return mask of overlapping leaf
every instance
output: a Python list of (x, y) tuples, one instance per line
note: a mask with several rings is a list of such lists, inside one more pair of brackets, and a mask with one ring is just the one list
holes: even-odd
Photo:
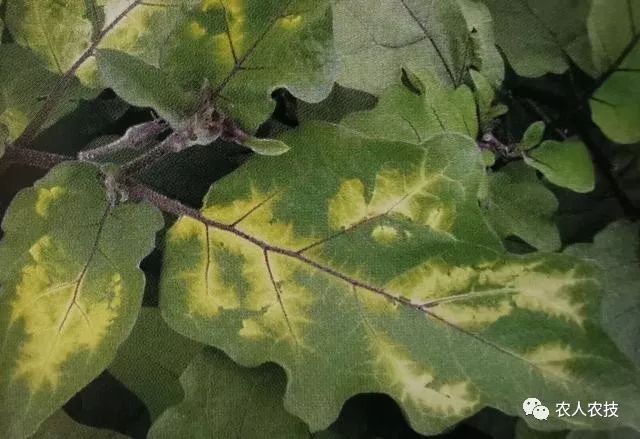
[(152, 427), (149, 434), (150, 439), (187, 437), (194, 438), (241, 438), (246, 439), (279, 438), (301, 439), (310, 437), (307, 426), (301, 421), (284, 410), (282, 399), (286, 383), (286, 378), (282, 370), (272, 364), (264, 365), (257, 369), (247, 369), (239, 366), (219, 352), (207, 349), (195, 358), (180, 378), (185, 394), (185, 399), (179, 404), (167, 410)]
[(200, 90), (205, 80), (215, 89), (219, 98), (217, 104), (246, 130), (253, 132), (267, 119), (276, 106), (270, 94), (276, 88), (285, 87), (296, 97), (309, 102), (318, 102), (330, 93), (335, 74), (335, 61), (331, 23), (331, 10), (328, 0), (202, 0), (181, 23), (172, 39), (162, 66), (169, 75), (189, 90)]
[(593, 0), (588, 21), (589, 34), (593, 48), (593, 57), (600, 76), (601, 85), (593, 95), (590, 101), (593, 119), (606, 135), (615, 142), (628, 144), (640, 141), (640, 78), (640, 0)]
[(293, 151), (276, 159), (259, 157), (215, 185), (206, 198), (201, 217), (181, 218), (168, 232), (161, 286), (161, 306), (164, 318), (173, 328), (190, 337), (221, 348), (244, 366), (273, 361), (285, 367), (289, 380), (285, 400), (286, 408), (306, 421), (314, 431), (325, 427), (336, 418), (343, 403), (355, 393), (387, 392), (400, 403), (417, 431), (435, 433), (488, 404), (508, 413), (520, 413), (523, 398), (533, 393), (543, 400), (614, 399), (626, 408), (616, 419), (551, 418), (540, 426), (559, 428), (578, 424), (583, 428), (638, 424), (638, 376), (599, 327), (599, 286), (593, 266), (567, 256), (535, 253), (520, 258), (506, 253), (485, 224), (476, 199), (485, 172), (476, 145), (468, 137), (452, 134), (436, 136), (421, 144), (370, 140), (331, 125), (310, 125), (283, 138)]
[(87, 426), (76, 422), (63, 411), (59, 410), (46, 421), (41, 426), (37, 433), (31, 437), (34, 439), (58, 439), (62, 438), (77, 439), (126, 439), (128, 437), (114, 431), (106, 430)]
[(564, 73), (573, 62), (587, 72), (594, 71), (586, 25), (590, 2), (569, 0), (483, 0), (490, 10), (494, 20), (497, 43), (504, 52), (510, 64), (519, 75), (530, 77), (537, 77), (549, 73)]
[[(21, 133), (32, 118), (40, 108), (43, 101), (60, 77), (44, 69), (33, 53), (15, 44), (2, 44), (0, 48), (0, 123), (5, 124), (9, 131), (10, 138), (14, 139)], [(61, 117), (74, 109), (77, 105), (79, 99), (93, 96), (77, 82), (73, 82), (68, 90), (64, 100), (54, 110), (50, 117), (47, 125), (51, 124)]]
[(629, 222), (621, 221), (610, 225), (595, 237), (593, 244), (575, 244), (566, 250), (568, 254), (578, 256), (592, 261), (603, 269), (601, 273), (606, 290), (606, 294), (603, 300), (602, 311), (603, 326), (616, 344), (631, 360), (640, 366), (640, 239), (638, 225)]
[(162, 226), (162, 216), (147, 204), (130, 203), (112, 207), (107, 202), (99, 171), (91, 166), (76, 164), (61, 164), (33, 187), (17, 195), (3, 221), (4, 236), (0, 246), (0, 367), (0, 437), (25, 437), (35, 432), (39, 425), (75, 393), (104, 369), (115, 356), (117, 347), (129, 333), (137, 316), (143, 293), (144, 278), (137, 265), (154, 245), (155, 232)]
[(143, 307), (132, 331), (127, 340), (121, 345), (115, 358), (108, 371), (144, 401), (152, 419), (156, 419), (166, 408), (179, 402), (182, 396), (182, 391), (178, 378), (197, 353), (202, 349), (202, 345), (185, 338), (168, 328), (162, 319), (157, 308)]
[(491, 18), (487, 9), (480, 3), (466, 0), (425, 2), (416, 0), (391, 0), (376, 2), (361, 0), (336, 0), (334, 4), (334, 29), (337, 50), (341, 60), (341, 73), (337, 81), (342, 85), (377, 95), (395, 82), (403, 66), (417, 71), (430, 70), (445, 84), (456, 87), (462, 83), (469, 68), (473, 67), (483, 73), (495, 84), (502, 82), (504, 72), (501, 58), (494, 45)]

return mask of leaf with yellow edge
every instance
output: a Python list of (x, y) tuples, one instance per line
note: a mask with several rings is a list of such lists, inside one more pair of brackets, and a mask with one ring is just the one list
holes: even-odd
[(156, 233), (163, 225), (162, 217), (156, 209), (147, 204), (125, 203), (112, 208), (108, 202), (99, 171), (90, 165), (65, 163), (58, 166), (32, 187), (23, 191), (15, 197), (3, 221), (4, 236), (0, 244), (0, 421), (0, 437), (18, 438), (33, 434), (42, 422), (106, 367), (114, 357), (118, 346), (128, 335), (137, 317), (143, 294), (144, 278), (138, 267), (141, 260), (154, 246)]
[(424, 433), (436, 433), (488, 404), (511, 414), (520, 414), (523, 399), (533, 394), (543, 400), (615, 400), (624, 408), (619, 418), (550, 418), (542, 423), (548, 428), (564, 428), (578, 424), (583, 428), (638, 424), (640, 417), (639, 382), (630, 365), (599, 328), (599, 287), (592, 265), (564, 255), (535, 253), (524, 256), (508, 255), (485, 223), (476, 199), (485, 170), (476, 144), (466, 136), (445, 133), (420, 144), (369, 139), (333, 125), (313, 123), (282, 137), (293, 148), (285, 156), (255, 158), (214, 185), (205, 199), (201, 214), (182, 218), (168, 231), (161, 285), (161, 311), (169, 325), (186, 336), (220, 348), (242, 365), (254, 366), (270, 360), (283, 366), (289, 378), (284, 406), (318, 431), (335, 420), (345, 400), (358, 393), (387, 393), (400, 403), (414, 428)]
[(218, 103), (227, 115), (238, 121), (246, 131), (255, 132), (258, 126), (267, 119), (276, 106), (270, 95), (276, 88), (285, 87), (295, 96), (307, 102), (319, 102), (329, 94), (334, 81), (335, 60), (331, 22), (331, 9), (328, 0), (202, 0), (197, 7), (192, 9), (171, 38), (162, 67), (188, 90), (200, 90), (205, 78), (220, 98)]

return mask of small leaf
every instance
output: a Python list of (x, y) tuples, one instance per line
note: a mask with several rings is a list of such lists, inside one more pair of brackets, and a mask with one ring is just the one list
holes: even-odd
[(495, 91), (489, 80), (480, 73), (474, 70), (470, 70), (470, 74), (475, 88), (475, 96), (478, 107), (478, 113), (480, 117), (480, 125), (484, 126), (491, 120), (486, 117), (490, 114), (495, 97)]
[(182, 217), (167, 233), (159, 302), (166, 323), (183, 335), (224, 350), (239, 364), (252, 367), (269, 361), (282, 365), (288, 376), (284, 407), (309, 424), (312, 431), (323, 429), (335, 420), (345, 401), (357, 393), (386, 393), (398, 402), (414, 428), (423, 434), (437, 433), (488, 405), (513, 415), (522, 413), (523, 394), (550, 401), (607, 399), (620, 403), (619, 418), (552, 418), (530, 422), (558, 430), (579, 423), (584, 428), (608, 428), (622, 424), (636, 427), (640, 419), (640, 394), (636, 371), (599, 327), (600, 286), (595, 266), (567, 255), (536, 253), (518, 256), (506, 252), (483, 216), (477, 197), (486, 174), (476, 143), (466, 135), (442, 134), (419, 144), (371, 139), (331, 124), (310, 124), (285, 134), (282, 140), (293, 148), (281, 157), (254, 156), (238, 170), (215, 183), (204, 201), (201, 216)]
[(116, 93), (130, 104), (141, 107), (151, 107), (174, 128), (179, 128), (184, 120), (195, 110), (196, 103), (196, 97), (189, 95), (184, 91), (161, 70), (125, 53), (112, 50), (99, 50), (96, 56), (99, 72), (104, 83), (113, 89)]
[(36, 434), (30, 437), (33, 439), (58, 439), (62, 438), (75, 439), (127, 439), (128, 437), (117, 432), (104, 429), (95, 428), (78, 423), (70, 417), (63, 410), (59, 410), (42, 424)]
[(306, 439), (310, 437), (308, 429), (304, 423), (284, 410), (282, 399), (286, 384), (286, 377), (282, 370), (273, 364), (264, 365), (256, 369), (241, 368), (219, 351), (206, 349), (194, 359), (180, 378), (185, 394), (183, 402), (169, 409), (154, 423), (149, 433), (149, 439), (194, 437), (258, 439), (269, 438)]
[(377, 105), (373, 110), (353, 113), (344, 118), (340, 123), (372, 138), (395, 140), (414, 143), (421, 143), (433, 136), (447, 132), (464, 134), (472, 138), (477, 136), (478, 126), (475, 101), (470, 89), (463, 85), (456, 90), (444, 86), (427, 71), (412, 72), (408, 70), (411, 82), (422, 93), (417, 94), (404, 84), (397, 84), (390, 87), (382, 93)]
[(506, 0), (484, 0), (494, 17), (496, 40), (502, 50), (518, 75), (529, 77), (538, 77), (548, 73), (563, 74), (570, 66), (573, 61), (584, 71), (593, 74), (594, 70), (586, 24), (590, 3), (586, 1), (562, 0), (524, 0), (520, 1)]
[(545, 123), (541, 120), (530, 125), (525, 132), (521, 141), (517, 146), (520, 150), (525, 151), (529, 150), (539, 145), (543, 140), (546, 127)]
[(568, 141), (562, 142), (547, 140), (538, 147), (529, 151), (523, 156), (526, 163), (544, 174), (551, 183), (567, 188), (576, 192), (584, 193), (592, 191), (595, 186), (595, 173), (590, 154), (585, 145), (579, 141)]
[(250, 137), (242, 142), (243, 145), (249, 148), (253, 151), (258, 154), (264, 155), (275, 156), (280, 155), (289, 151), (290, 147), (283, 142), (279, 140), (275, 139), (262, 139), (254, 137)]
[(480, 3), (468, 1), (436, 1), (432, 2), (391, 0), (384, 2), (373, 2), (365, 0), (342, 0), (334, 3), (334, 21), (333, 25), (337, 50), (343, 65), (337, 81), (343, 86), (378, 95), (397, 81), (403, 67), (416, 71), (430, 71), (444, 85), (456, 88), (462, 84), (468, 69), (473, 68), (485, 74), (495, 86), (503, 80), (504, 66), (493, 41), (491, 17), (487, 9)]
[[(60, 78), (42, 67), (38, 59), (30, 51), (15, 44), (2, 44), (0, 48), (0, 97), (0, 123), (4, 123), (9, 130), (10, 138), (14, 139), (18, 137), (39, 109), (51, 90)], [(49, 126), (66, 114), (76, 108), (79, 99), (93, 97), (94, 93), (81, 87), (77, 81), (73, 81), (70, 86), (64, 98), (50, 116), (45, 126)]]
[(156, 419), (168, 407), (179, 402), (182, 396), (182, 392), (178, 378), (197, 353), (202, 350), (202, 345), (183, 337), (170, 329), (162, 319), (157, 308), (143, 307), (132, 331), (127, 340), (120, 346), (116, 357), (109, 367), (109, 372), (138, 396), (144, 402), (148, 409), (152, 420)]
[(217, 103), (225, 114), (238, 122), (245, 131), (252, 133), (270, 116), (276, 106), (270, 95), (277, 88), (287, 88), (294, 96), (309, 102), (319, 102), (330, 93), (335, 74), (335, 58), (331, 25), (331, 10), (328, 0), (294, 0), (286, 2), (271, 0), (236, 0), (227, 2), (202, 0), (198, 6), (189, 12), (170, 40), (162, 67), (187, 90), (200, 90), (206, 78), (220, 98)]
[(484, 163), (486, 167), (490, 167), (494, 165), (496, 161), (496, 157), (494, 153), (492, 151), (486, 150), (482, 150), (482, 158)]
[(23, 437), (34, 433), (40, 424), (80, 389), (106, 368), (115, 356), (118, 345), (127, 337), (137, 317), (143, 293), (144, 277), (138, 266), (141, 260), (154, 247), (155, 233), (163, 224), (162, 217), (156, 209), (147, 204), (123, 204), (112, 208), (107, 201), (99, 172), (94, 167), (82, 164), (65, 163), (54, 168), (41, 180), (15, 197), (3, 221), (4, 236), (0, 244), (0, 333), (3, 342), (0, 348), (0, 437)]
[(598, 265), (602, 270), (601, 274), (606, 293), (603, 300), (602, 311), (603, 327), (623, 353), (640, 366), (640, 293), (640, 246), (639, 225), (624, 221), (620, 221), (611, 224), (595, 237), (593, 244), (576, 244), (565, 250), (568, 254), (586, 259)]
[(510, 164), (489, 176), (489, 193), (485, 203), (487, 210), (487, 216), (495, 229), (502, 238), (514, 235), (519, 237), (532, 246), (542, 251), (554, 251), (559, 249), (561, 244), (558, 230), (554, 222), (553, 217), (558, 207), (558, 203), (553, 193), (540, 182), (534, 170), (521, 162)]

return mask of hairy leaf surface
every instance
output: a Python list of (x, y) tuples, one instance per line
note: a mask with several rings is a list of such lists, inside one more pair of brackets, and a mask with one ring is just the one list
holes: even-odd
[(120, 381), (142, 399), (147, 407), (152, 420), (157, 418), (168, 407), (179, 402), (183, 394), (178, 379), (180, 375), (198, 352), (202, 349), (202, 345), (184, 337), (169, 328), (162, 319), (157, 308), (143, 307), (132, 331), (127, 340), (119, 347), (117, 357), (109, 367), (109, 371)]
[(184, 400), (179, 404), (167, 410), (153, 425), (149, 434), (150, 439), (189, 437), (194, 438), (241, 438), (246, 439), (279, 438), (303, 439), (310, 437), (307, 426), (294, 416), (285, 411), (282, 402), (286, 381), (286, 377), (281, 369), (272, 364), (264, 365), (256, 369), (248, 369), (239, 366), (221, 353), (207, 348), (194, 359), (180, 378), (185, 394)]
[(468, 69), (472, 67), (482, 72), (496, 85), (502, 81), (504, 70), (501, 58), (494, 45), (491, 18), (487, 9), (481, 3), (465, 0), (424, 2), (417, 0), (389, 0), (374, 2), (363, 0), (335, 0), (334, 5), (334, 30), (337, 50), (341, 60), (341, 71), (338, 81), (341, 85), (378, 95), (386, 88), (396, 82), (403, 66), (415, 70), (429, 70), (445, 84), (456, 87), (462, 84)]
[(172, 39), (163, 67), (174, 78), (188, 90), (200, 90), (205, 80), (214, 88), (219, 98), (218, 105), (230, 116), (239, 122), (245, 130), (252, 132), (269, 117), (275, 107), (270, 93), (277, 88), (285, 87), (296, 97), (309, 102), (319, 102), (330, 93), (335, 74), (335, 60), (331, 22), (331, 11), (328, 0), (202, 0), (181, 23)]
[(606, 290), (606, 294), (603, 299), (602, 310), (603, 327), (617, 345), (631, 360), (640, 366), (640, 240), (638, 224), (622, 221), (611, 224), (595, 237), (593, 244), (576, 244), (565, 250), (569, 254), (588, 259), (601, 267), (603, 280)]
[(497, 43), (504, 52), (509, 62), (520, 76), (537, 77), (549, 73), (564, 73), (573, 62), (589, 74), (594, 72), (586, 26), (586, 22), (589, 11), (590, 2), (570, 0), (484, 0), (494, 18), (496, 39)]
[(90, 166), (77, 164), (62, 164), (52, 170), (47, 176), (15, 197), (3, 222), (4, 236), (0, 245), (0, 338), (0, 437), (23, 437), (33, 433), (44, 420), (106, 367), (115, 356), (117, 347), (128, 335), (138, 314), (143, 292), (144, 278), (137, 265), (154, 245), (156, 232), (163, 224), (161, 214), (149, 205), (128, 203), (113, 208), (108, 204), (98, 170)]
[[(511, 414), (521, 412), (523, 395), (535, 394), (546, 400), (612, 398), (627, 407), (614, 424), (635, 424), (639, 418), (637, 375), (599, 327), (599, 287), (593, 267), (568, 256), (536, 253), (521, 257), (507, 254), (485, 223), (476, 199), (485, 172), (476, 145), (466, 135), (440, 135), (418, 145), (368, 139), (331, 125), (310, 125), (282, 138), (293, 150), (278, 158), (258, 157), (216, 184), (207, 196), (200, 216), (182, 218), (169, 230), (161, 286), (161, 308), (166, 322), (184, 335), (221, 348), (243, 366), (273, 361), (285, 367), (289, 380), (284, 405), (316, 431), (330, 425), (347, 399), (357, 393), (386, 392), (401, 404), (414, 427), (423, 433), (435, 433), (489, 404)], [(578, 422), (585, 427), (611, 425), (612, 419), (551, 418), (540, 427), (559, 428)]]

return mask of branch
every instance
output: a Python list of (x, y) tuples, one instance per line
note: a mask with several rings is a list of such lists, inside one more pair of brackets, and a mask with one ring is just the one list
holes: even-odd
[(131, 4), (124, 9), (119, 15), (100, 32), (86, 51), (80, 55), (80, 56), (69, 69), (60, 79), (48, 95), (42, 106), (19, 137), (15, 140), (14, 145), (18, 147), (27, 147), (32, 143), (42, 127), (48, 120), (51, 114), (65, 95), (75, 78), (76, 71), (85, 61), (93, 55), (98, 46), (107, 34), (135, 8), (144, 2), (142, 0), (134, 0)]

